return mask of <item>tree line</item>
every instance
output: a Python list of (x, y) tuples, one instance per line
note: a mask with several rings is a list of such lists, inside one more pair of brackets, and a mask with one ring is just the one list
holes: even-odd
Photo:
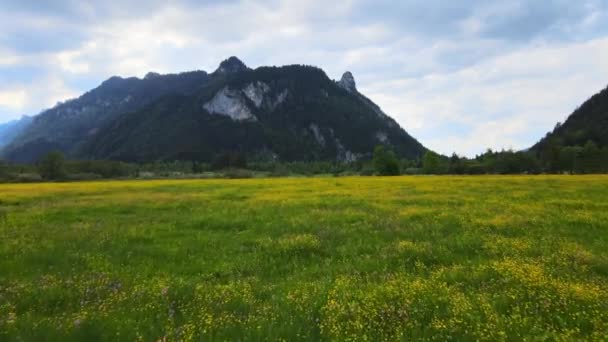
[[(454, 153), (448, 157), (428, 150), (420, 160), (410, 161), (399, 161), (391, 151), (381, 146), (377, 147), (374, 153), (374, 165), (376, 173), (382, 175), (413, 174), (469, 174), (473, 175), (484, 174), (538, 174), (542, 173), (561, 174), (579, 174), (608, 173), (608, 147), (599, 148), (593, 141), (587, 141), (584, 146), (561, 146), (557, 144), (546, 144), (541, 150), (517, 151), (510, 150), (494, 151), (489, 149), (484, 153), (472, 158), (461, 157)], [(409, 165), (405, 170), (402, 165)], [(396, 168), (401, 165), (400, 169)]]
[(67, 160), (61, 152), (51, 152), (35, 164), (10, 164), (0, 160), (0, 181), (27, 182), (49, 180), (84, 180), (130, 178), (195, 176), (204, 174), (214, 177), (245, 178), (256, 176), (278, 176), (301, 175), (308, 176), (324, 174), (333, 175), (400, 175), (433, 174), (437, 175), (526, 174), (550, 173), (555, 174), (577, 174), (608, 173), (608, 147), (599, 148), (593, 141), (589, 141), (583, 146), (563, 146), (547, 143), (540, 150), (518, 151), (507, 150), (495, 151), (489, 149), (484, 153), (472, 158), (461, 157), (454, 153), (450, 156), (441, 155), (429, 150), (421, 158), (415, 160), (401, 159), (387, 146), (376, 146), (371, 160), (361, 160), (349, 163), (322, 161), (294, 162), (268, 161), (248, 161), (245, 155), (238, 153), (225, 153), (220, 155), (212, 162), (187, 161), (159, 162), (140, 164), (106, 160)]

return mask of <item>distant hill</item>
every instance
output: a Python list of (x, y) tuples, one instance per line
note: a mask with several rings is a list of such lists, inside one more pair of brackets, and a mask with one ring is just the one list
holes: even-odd
[(22, 118), (4, 123), (0, 124), (0, 149), (8, 144), (16, 138), (32, 121), (32, 117), (28, 116), (23, 116)]
[(307, 66), (262, 67), (252, 70), (234, 56), (221, 63), (217, 70), (210, 74), (200, 71), (171, 75), (148, 74), (144, 79), (112, 77), (96, 88), (78, 98), (59, 105), (42, 113), (3, 150), (3, 157), (20, 162), (33, 162), (51, 150), (61, 150), (70, 157), (138, 161), (192, 160), (210, 161), (225, 153), (239, 153), (250, 159), (294, 161), (324, 160), (350, 161), (370, 157), (375, 145), (382, 144), (390, 146), (399, 156), (412, 159), (421, 157), (426, 149), (369, 99), (358, 92), (353, 75), (347, 71), (340, 81), (333, 81), (319, 68)]
[(5, 158), (18, 162), (33, 162), (52, 150), (59, 150), (73, 157), (80, 155), (81, 148), (87, 142), (94, 138), (96, 133), (105, 125), (125, 113), (139, 109), (167, 94), (193, 94), (208, 78), (207, 72), (195, 71), (173, 75), (160, 75), (153, 73), (148, 73), (144, 79), (113, 77), (105, 81), (98, 87), (75, 99), (64, 102), (35, 116), (31, 121), (4, 149), (1, 154)]
[(592, 173), (603, 173), (608, 172), (608, 87), (593, 96), (572, 113), (563, 124), (558, 123), (555, 128), (529, 150), (537, 157), (545, 172)]
[(546, 133), (548, 134), (530, 149), (540, 151), (550, 143), (559, 146), (582, 146), (590, 141), (599, 147), (604, 147), (608, 146), (608, 87), (594, 95), (571, 114), (563, 124), (558, 124), (552, 132)]

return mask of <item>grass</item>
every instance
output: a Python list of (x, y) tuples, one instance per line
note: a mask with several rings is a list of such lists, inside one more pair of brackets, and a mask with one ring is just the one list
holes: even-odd
[(515, 176), (423, 177), (125, 181), (0, 185), (0, 340), (278, 340), (523, 340), (608, 340), (608, 176)]

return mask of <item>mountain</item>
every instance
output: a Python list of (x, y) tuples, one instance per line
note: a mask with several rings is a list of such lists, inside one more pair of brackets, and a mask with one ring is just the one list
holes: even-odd
[(51, 149), (60, 149), (73, 158), (111, 159), (128, 161), (191, 160), (210, 161), (226, 153), (240, 153), (250, 159), (296, 161), (325, 160), (351, 161), (369, 157), (377, 144), (389, 145), (399, 156), (412, 159), (421, 157), (426, 149), (369, 99), (359, 92), (352, 74), (347, 71), (339, 82), (333, 81), (318, 67), (295, 65), (279, 67), (262, 67), (252, 70), (236, 57), (229, 57), (211, 74), (200, 71), (175, 75), (148, 74), (143, 80), (135, 78), (123, 79), (114, 77), (77, 99), (59, 105), (39, 115), (30, 126), (3, 151), (7, 159), (32, 162)]
[(547, 135), (531, 148), (534, 151), (541, 151), (550, 144), (557, 146), (584, 146), (589, 140), (599, 147), (604, 147), (608, 146), (608, 87), (594, 95), (571, 114), (563, 124), (558, 123), (552, 132), (547, 133)]
[(33, 162), (52, 150), (59, 150), (71, 157), (76, 157), (84, 143), (95, 137), (95, 133), (105, 125), (125, 113), (137, 110), (165, 95), (172, 94), (192, 94), (210, 78), (203, 70), (178, 74), (162, 75), (154, 73), (148, 73), (143, 79), (131, 78), (112, 77), (104, 82), (98, 87), (75, 99), (67, 101), (43, 112), (33, 118), (30, 124), (11, 141), (2, 151), (2, 157), (17, 162)]
[(28, 116), (23, 116), (22, 118), (4, 123), (0, 125), (0, 148), (5, 146), (15, 139), (32, 121), (32, 117)]

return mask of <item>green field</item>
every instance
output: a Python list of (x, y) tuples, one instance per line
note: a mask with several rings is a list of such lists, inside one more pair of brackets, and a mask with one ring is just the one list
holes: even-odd
[(287, 178), (283, 179), (121, 181), (78, 183), (0, 185), (0, 340), (266, 340), (492, 340), (608, 340), (608, 176), (524, 176), (428, 177)]

